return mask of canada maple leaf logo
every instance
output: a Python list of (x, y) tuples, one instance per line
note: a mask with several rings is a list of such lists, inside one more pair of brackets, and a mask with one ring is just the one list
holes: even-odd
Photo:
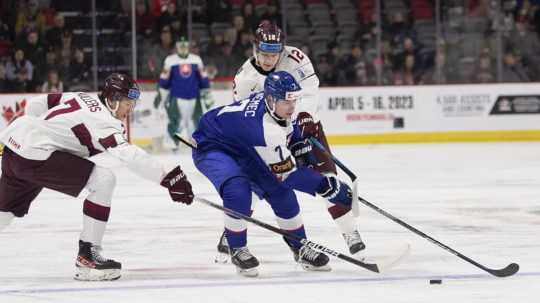
[(9, 124), (19, 117), (24, 115), (27, 102), (25, 98), (23, 100), (19, 102), (15, 102), (15, 108), (14, 110), (12, 106), (2, 106), (2, 116), (8, 124)]

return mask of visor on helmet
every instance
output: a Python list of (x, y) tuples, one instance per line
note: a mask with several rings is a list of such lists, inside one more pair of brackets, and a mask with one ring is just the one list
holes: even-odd
[(272, 43), (262, 42), (263, 41), (259, 42), (257, 46), (258, 50), (263, 52), (270, 53), (279, 53), (283, 51), (283, 45), (280, 43)]

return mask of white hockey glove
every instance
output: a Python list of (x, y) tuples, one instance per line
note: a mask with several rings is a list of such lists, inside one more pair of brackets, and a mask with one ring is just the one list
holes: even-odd
[(209, 110), (214, 104), (214, 100), (211, 93), (210, 89), (202, 89), (200, 93), (200, 99), (203, 110), (203, 112), (205, 112)]

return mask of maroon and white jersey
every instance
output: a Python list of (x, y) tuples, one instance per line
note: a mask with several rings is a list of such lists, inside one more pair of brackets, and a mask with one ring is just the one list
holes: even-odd
[(304, 111), (309, 112), (316, 120), (319, 104), (319, 81), (309, 57), (297, 48), (290, 46), (285, 46), (276, 66), (272, 71), (268, 72), (257, 66), (254, 57), (250, 58), (244, 63), (235, 76), (233, 84), (233, 96), (235, 101), (239, 101), (247, 98), (252, 94), (264, 90), (264, 82), (268, 73), (276, 71), (286, 71), (291, 74), (300, 85), (302, 89), (302, 95), (296, 107), (296, 114)]
[(32, 160), (46, 160), (55, 151), (62, 151), (86, 158), (105, 151), (124, 162), (133, 171), (146, 178), (159, 183), (165, 174), (164, 168), (142, 149), (127, 142), (122, 122), (114, 117), (95, 95), (81, 92), (75, 93), (51, 94), (37, 97), (29, 100), (27, 114), (12, 122), (5, 130), (0, 133), (0, 141), (20, 156)]

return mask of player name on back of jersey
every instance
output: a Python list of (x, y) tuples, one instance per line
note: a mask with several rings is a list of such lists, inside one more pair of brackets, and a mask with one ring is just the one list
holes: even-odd
[(93, 97), (85, 93), (81, 92), (76, 94), (78, 95), (78, 96), (89, 109), (92, 112), (102, 111), (101, 105), (102, 104), (100, 101)]
[(254, 99), (250, 100), (247, 105), (244, 113), (245, 117), (255, 117), (258, 107), (264, 96), (263, 94), (259, 94), (255, 96)]

